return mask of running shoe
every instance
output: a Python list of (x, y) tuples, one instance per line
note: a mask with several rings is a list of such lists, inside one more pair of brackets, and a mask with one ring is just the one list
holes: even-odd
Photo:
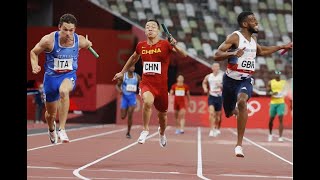
[(52, 144), (56, 144), (58, 140), (58, 138), (56, 130), (56, 123), (54, 120), (54, 130), (51, 132), (48, 128), (48, 132), (49, 138)]
[(140, 134), (140, 137), (138, 139), (138, 143), (140, 144), (144, 144), (149, 133), (149, 131), (147, 131), (143, 130)]
[(236, 157), (242, 157), (243, 159), (244, 155), (244, 154), (241, 146), (236, 146), (235, 149), (235, 153)]
[(283, 142), (284, 141), (282, 137), (279, 137), (278, 140), (279, 142)]
[(132, 138), (129, 132), (126, 134), (126, 138), (131, 139)]
[(68, 143), (69, 141), (69, 139), (66, 133), (65, 129), (59, 129), (58, 132), (58, 136), (60, 139), (62, 143)]
[(161, 147), (165, 147), (167, 144), (167, 139), (165, 135), (161, 135), (160, 132), (160, 127), (158, 128), (159, 138), (159, 142)]

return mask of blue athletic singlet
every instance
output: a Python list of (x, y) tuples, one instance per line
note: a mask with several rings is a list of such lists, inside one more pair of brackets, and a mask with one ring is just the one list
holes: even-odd
[(136, 104), (136, 95), (138, 83), (138, 78), (136, 73), (134, 71), (133, 76), (134, 77), (130, 78), (128, 76), (128, 72), (124, 73), (122, 85), (122, 91), (123, 93), (121, 103), (121, 108), (124, 109), (128, 108), (128, 106), (135, 106)]
[(45, 74), (52, 76), (60, 76), (67, 72), (76, 71), (78, 67), (79, 44), (78, 40), (78, 36), (75, 32), (74, 35), (74, 42), (72, 47), (64, 47), (60, 46), (59, 36), (59, 32), (57, 30), (54, 35), (54, 44), (53, 48), (51, 52), (46, 52), (45, 65), (44, 63), (45, 70)]
[(45, 62), (44, 67), (45, 72), (43, 81), (44, 87), (45, 100), (48, 102), (52, 102), (57, 100), (60, 98), (59, 89), (61, 84), (63, 80), (67, 78), (71, 80), (73, 84), (73, 89), (75, 88), (76, 80), (76, 71), (78, 67), (79, 43), (78, 35), (74, 32), (74, 41), (73, 46), (69, 47), (61, 47), (59, 39), (59, 31), (54, 32), (54, 39), (53, 48), (50, 52), (46, 52)]
[(135, 72), (133, 73), (133, 77), (131, 78), (128, 77), (128, 72), (124, 73), (124, 74), (122, 86), (122, 91), (124, 95), (127, 95), (136, 94), (138, 82), (138, 80), (137, 76)]

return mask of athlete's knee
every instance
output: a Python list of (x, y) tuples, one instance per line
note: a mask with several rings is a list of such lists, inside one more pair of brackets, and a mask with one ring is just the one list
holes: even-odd
[(49, 113), (47, 110), (45, 113), (45, 118), (48, 119), (52, 119), (56, 118), (56, 113)]
[(244, 98), (240, 98), (237, 103), (239, 111), (240, 110), (246, 110), (247, 104), (247, 100)]
[(163, 118), (167, 117), (167, 112), (158, 112), (158, 116), (159, 118)]
[(59, 92), (60, 93), (60, 97), (63, 99), (69, 98), (69, 91), (67, 89), (61, 88)]
[(144, 109), (151, 109), (153, 104), (153, 101), (147, 101), (147, 100), (143, 102), (143, 105)]

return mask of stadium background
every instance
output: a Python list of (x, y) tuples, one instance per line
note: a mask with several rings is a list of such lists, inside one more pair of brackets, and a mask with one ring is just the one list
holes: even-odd
[[(178, 74), (184, 74), (186, 83), (190, 86), (192, 98), (192, 106), (188, 109), (187, 120), (187, 125), (199, 125), (204, 126), (208, 125), (206, 105), (206, 97), (203, 93), (201, 83), (206, 74), (211, 73), (210, 66), (213, 62), (212, 55), (227, 35), (238, 28), (236, 20), (237, 14), (243, 10), (252, 10), (258, 18), (260, 31), (257, 35), (259, 44), (264, 45), (282, 44), (292, 40), (292, 1), (284, 0), (205, 0), (194, 1), (182, 0), (77, 0), (28, 0), (27, 7), (27, 76), (28, 92), (32, 92), (43, 79), (43, 71), (37, 75), (32, 75), (29, 56), (29, 52), (42, 36), (57, 29), (59, 18), (63, 13), (71, 13), (75, 15), (79, 23), (76, 32), (83, 35), (88, 34), (89, 38), (93, 43), (93, 47), (100, 55), (100, 59), (95, 59), (89, 51), (84, 50), (80, 51), (77, 87), (71, 98), (71, 104), (68, 122), (87, 123), (126, 123), (123, 121), (119, 121), (118, 110), (119, 97), (115, 89), (115, 83), (110, 80), (119, 71), (133, 51), (137, 42), (145, 39), (143, 29), (146, 20), (152, 18), (166, 24), (169, 30), (179, 43), (178, 45), (186, 49), (189, 54), (187, 58), (172, 56), (169, 68), (168, 83), (169, 87), (174, 83)], [(248, 111), (253, 115), (249, 117), (247, 127), (258, 128), (267, 128), (268, 98), (264, 96), (266, 83), (272, 78), (272, 73), (276, 68), (282, 72), (281, 78), (286, 79), (292, 78), (292, 52), (290, 51), (282, 57), (278, 52), (269, 57), (257, 57), (254, 90), (254, 97), (249, 101)], [(32, 120), (34, 116), (34, 108), (31, 93), (27, 97), (27, 120)], [(292, 128), (292, 116), (287, 110), (284, 122), (286, 128)], [(134, 118), (134, 124), (141, 124), (141, 109), (137, 108)], [(235, 127), (236, 123), (232, 118), (227, 120), (223, 117), (223, 126)], [(172, 113), (172, 108), (169, 104), (169, 124), (173, 124)], [(137, 72), (141, 74), (141, 66), (139, 62), (135, 65)], [(42, 67), (44, 60), (44, 55), (42, 54), (39, 61)], [(225, 61), (221, 63), (222, 71), (226, 68)], [(156, 118), (153, 117), (152, 123), (156, 123)]]

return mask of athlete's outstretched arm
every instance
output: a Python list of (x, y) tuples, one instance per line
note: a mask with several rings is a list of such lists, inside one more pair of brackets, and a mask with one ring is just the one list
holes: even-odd
[(123, 77), (123, 75), (129, 68), (130, 67), (134, 65), (139, 59), (140, 55), (135, 52), (137, 51), (134, 51), (134, 52), (129, 58), (121, 71), (122, 72), (117, 73), (112, 80), (112, 81), (115, 80), (116, 80)]
[(35, 74), (39, 73), (41, 70), (41, 68), (38, 63), (39, 59), (38, 60), (38, 55), (44, 51), (51, 51), (50, 45), (51, 43), (50, 39), (50, 35), (46, 35), (41, 38), (41, 39), (34, 47), (30, 52), (30, 57), (32, 69), (32, 72)]
[(291, 49), (292, 47), (292, 42), (289, 43), (284, 45), (276, 46), (259, 46), (261, 45), (257, 44), (257, 55), (264, 56), (270, 55), (275, 52), (282, 49)]
[(92, 46), (92, 43), (89, 39), (88, 41), (88, 36), (85, 37), (81, 35), (78, 35), (79, 39), (79, 48), (81, 49), (82, 48), (86, 48), (87, 49)]

